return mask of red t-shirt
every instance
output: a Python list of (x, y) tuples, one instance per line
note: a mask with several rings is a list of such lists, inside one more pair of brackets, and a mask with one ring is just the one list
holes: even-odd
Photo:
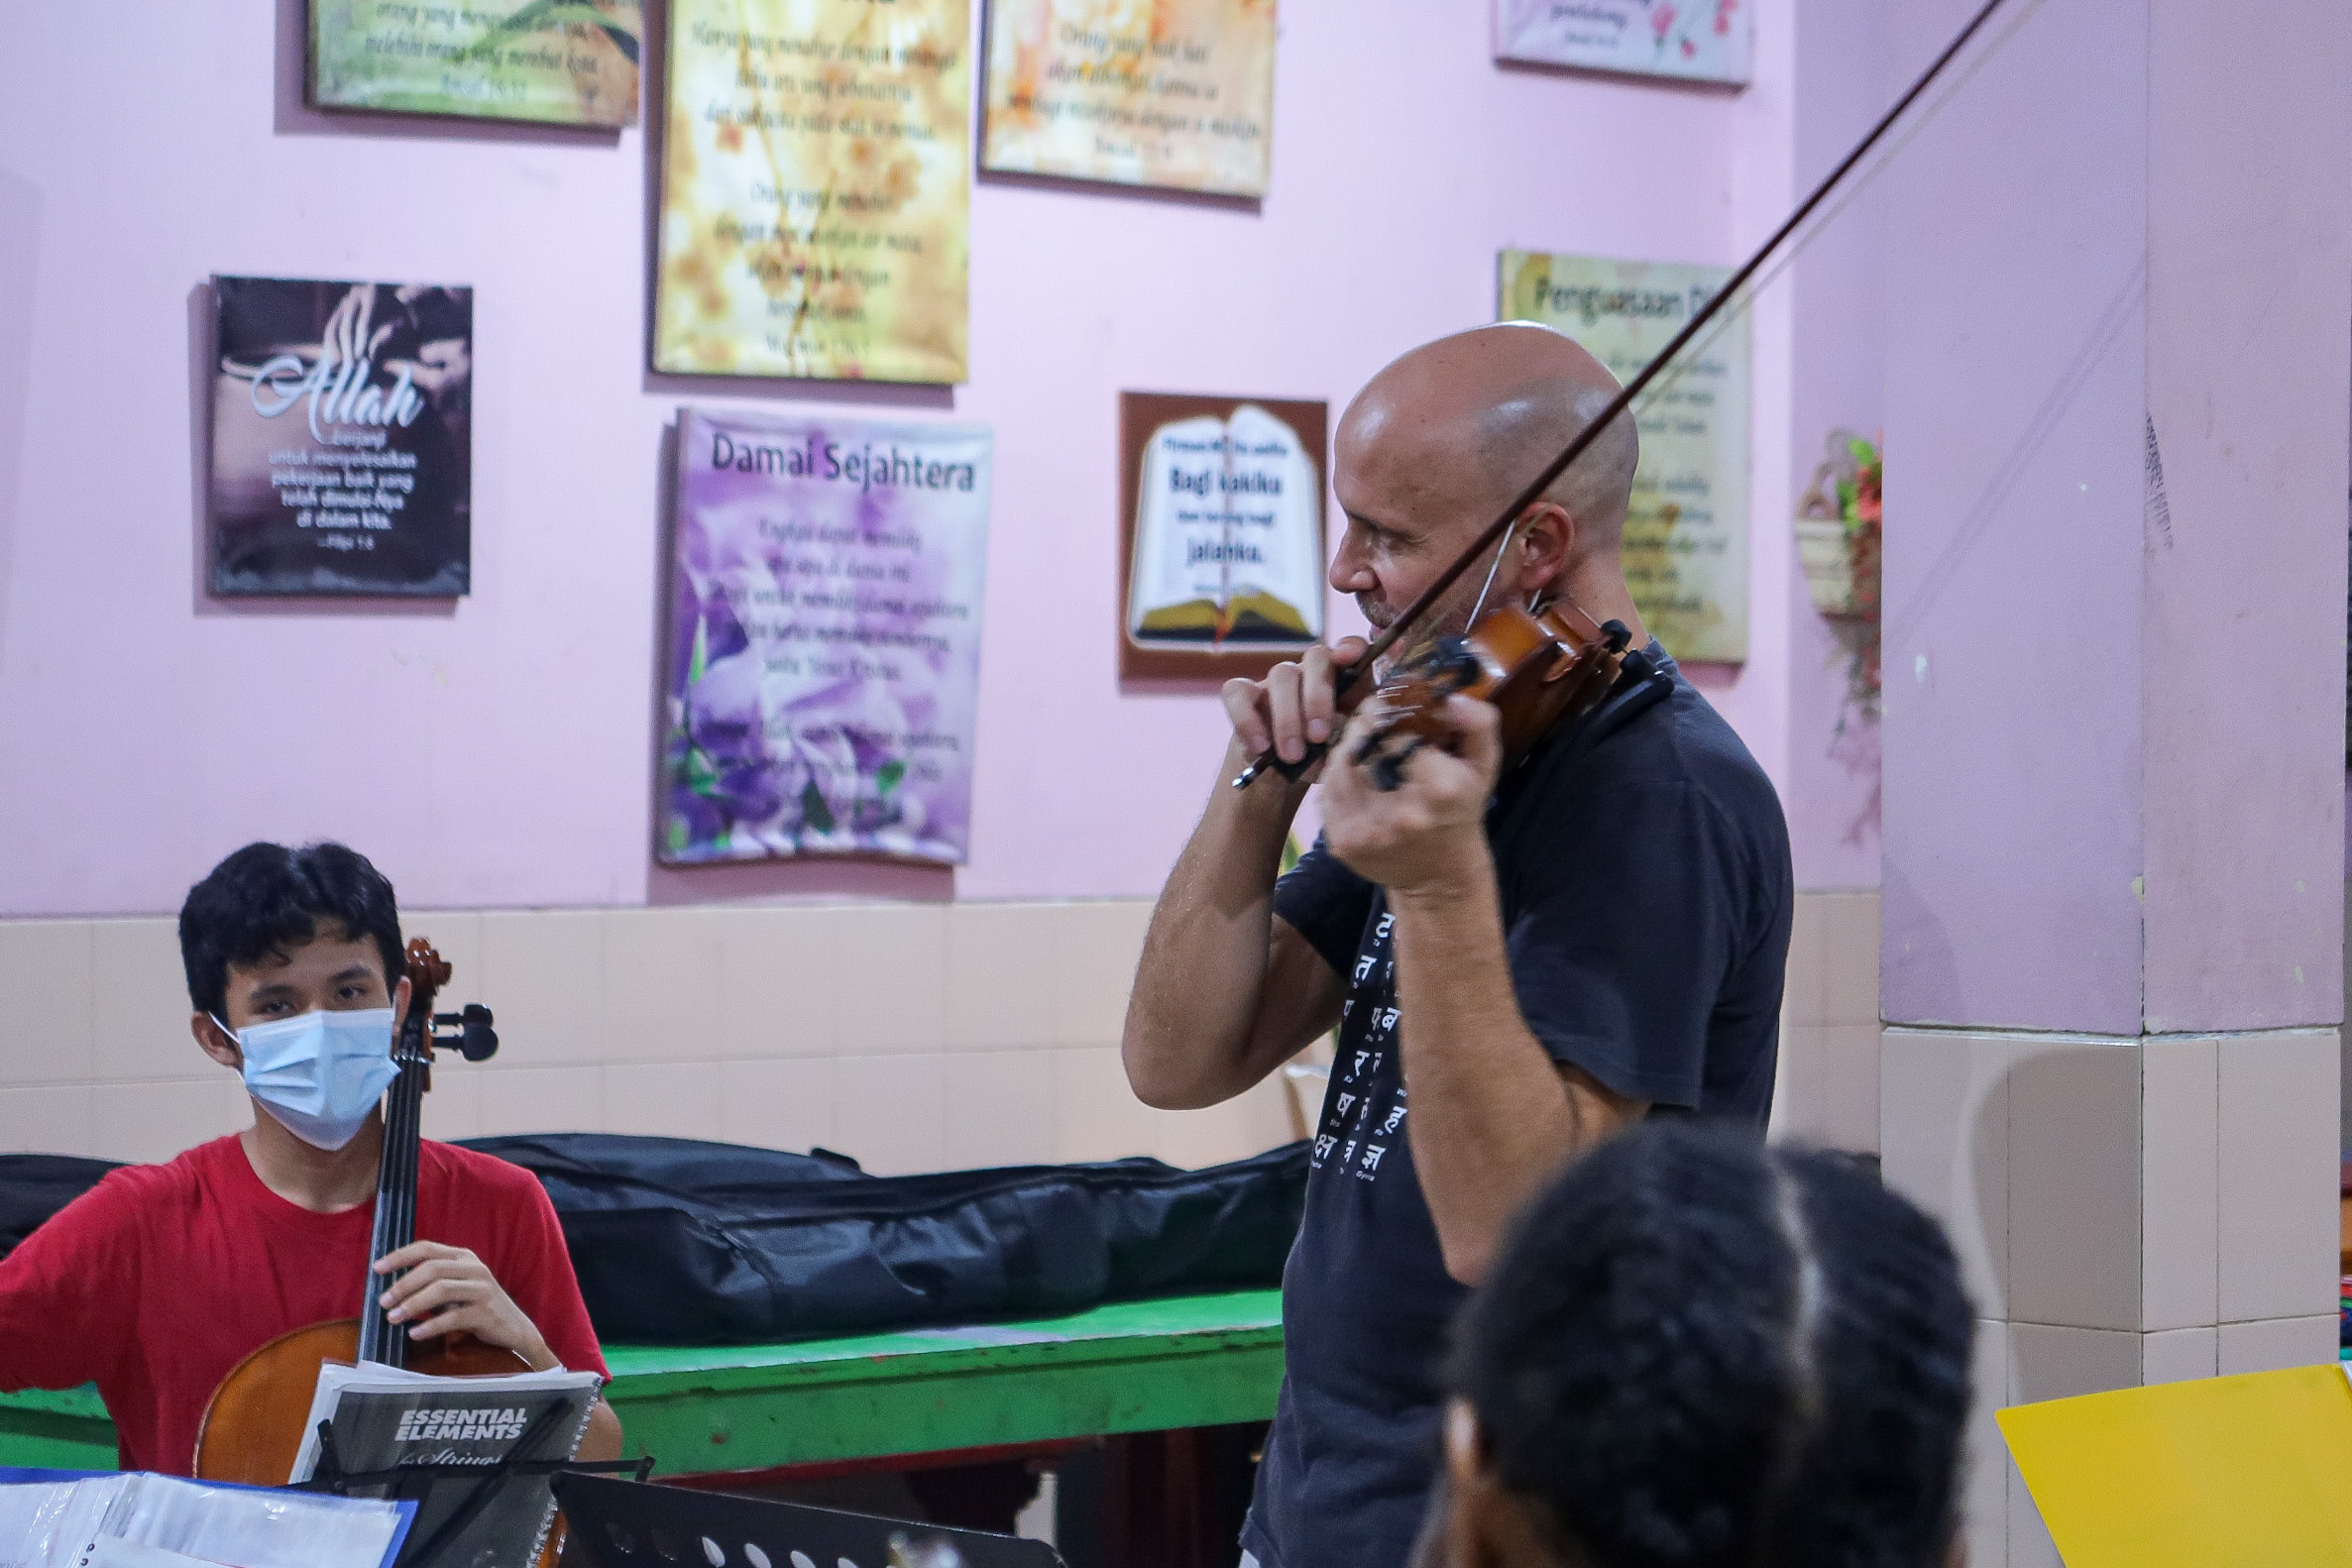
[[(95, 1381), (117, 1429), (123, 1468), (189, 1475), (201, 1416), (216, 1386), (246, 1355), (282, 1333), (322, 1320), (354, 1317), (361, 1304), (374, 1203), (330, 1215), (308, 1211), (268, 1189), (234, 1134), (196, 1147), (167, 1164), (119, 1169), (51, 1219), (0, 1263), (0, 1389), (66, 1389)], [(474, 1251), (566, 1367), (608, 1375), (552, 1206), (530, 1173), (492, 1157), (426, 1140), (420, 1147), (416, 1236)]]

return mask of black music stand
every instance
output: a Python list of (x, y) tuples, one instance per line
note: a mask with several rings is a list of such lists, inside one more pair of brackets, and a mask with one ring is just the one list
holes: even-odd
[(542, 1410), (500, 1462), (490, 1466), (410, 1463), (379, 1471), (347, 1472), (342, 1468), (329, 1419), (318, 1423), (320, 1446), (313, 1477), (288, 1489), (350, 1496), (353, 1488), (383, 1488), (391, 1500), (422, 1503), (440, 1485), (471, 1487), (460, 1506), (426, 1536), (410, 1536), (395, 1559), (395, 1568), (432, 1568), (444, 1551), (511, 1480), (579, 1473), (596, 1475), (631, 1472), (642, 1483), (654, 1464), (649, 1456), (632, 1461), (581, 1462), (568, 1459), (520, 1460), (565, 1412), (559, 1405)]
[(1054, 1548), (1041, 1541), (714, 1493), (565, 1472), (554, 1480), (556, 1498), (570, 1525), (565, 1559), (595, 1568), (672, 1568), (679, 1564), (725, 1568), (907, 1568), (959, 1561), (962, 1568), (1064, 1568)]

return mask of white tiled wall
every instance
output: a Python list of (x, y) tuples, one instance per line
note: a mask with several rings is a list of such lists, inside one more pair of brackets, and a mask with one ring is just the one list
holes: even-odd
[[(436, 1072), (425, 1125), (435, 1137), (571, 1129), (665, 1134), (791, 1148), (837, 1147), (879, 1173), (1153, 1154), (1184, 1166), (1242, 1157), (1292, 1136), (1280, 1082), (1208, 1112), (1153, 1112), (1128, 1092), (1115, 1048), (1150, 904), (1141, 900), (408, 913), (407, 932), (431, 939), (455, 971), (443, 1005), (482, 1000), (496, 1011), (503, 1049), (485, 1065), (450, 1061)], [(194, 1047), (172, 921), (0, 921), (0, 1147), (151, 1161), (244, 1124), (239, 1084)], [(1792, 945), (1775, 1127), (1783, 1135), (1867, 1151), (1878, 1147), (1877, 898), (1873, 893), (1800, 894)]]
[(1792, 930), (1772, 1129), (1775, 1137), (1871, 1153), (1879, 1149), (1880, 1050), (1878, 971), (1878, 895), (1874, 890), (1799, 892)]
[(1988, 1415), (1990, 1407), (2154, 1383), (2334, 1360), (2335, 1227), (2332, 1113), (2338, 1039), (2333, 1029), (2132, 1040), (1890, 1028), (1884, 1042), (1882, 1156), (1886, 1180), (1944, 1220), (1979, 1316), (1977, 1424), (1971, 1439), (1970, 1563), (2055, 1568), (2056, 1552)]
[[(658, 1133), (795, 1148), (832, 1146), (881, 1173), (1153, 1154), (1184, 1166), (1237, 1158), (1288, 1140), (1291, 1128), (1279, 1081), (1208, 1112), (1153, 1112), (1127, 1091), (1116, 1043), (1150, 906), (1142, 900), (1047, 903), (408, 913), (405, 929), (431, 939), (455, 970), (443, 1005), (479, 1000), (495, 1009), (503, 1047), (494, 1062), (476, 1066), (445, 1057), (427, 1101), (426, 1132), (439, 1138), (553, 1129)], [(151, 1161), (244, 1124), (248, 1112), (236, 1077), (203, 1058), (193, 1042), (172, 921), (0, 921), (0, 1147)]]

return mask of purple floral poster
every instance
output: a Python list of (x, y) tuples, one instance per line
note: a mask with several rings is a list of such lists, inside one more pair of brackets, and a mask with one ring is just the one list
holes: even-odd
[(789, 415), (682, 410), (658, 820), (658, 857), (679, 864), (823, 854), (874, 854), (955, 865), (967, 861), (982, 588), (992, 442), (986, 427), (944, 423), (881, 423), (829, 414)]

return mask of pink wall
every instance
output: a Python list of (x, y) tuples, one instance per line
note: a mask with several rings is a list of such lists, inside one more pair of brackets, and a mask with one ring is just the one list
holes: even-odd
[[(983, 180), (973, 193), (972, 383), (952, 392), (654, 378), (644, 370), (649, 154), (645, 139), (315, 116), (298, 105), (298, 0), (144, 8), (135, 50), (72, 6), (24, 8), (0, 79), (0, 916), (164, 911), (225, 849), (254, 837), (345, 836), (381, 859), (415, 905), (605, 905), (848, 890), (923, 897), (1146, 895), (1155, 889), (1206, 792), (1223, 730), (1212, 695), (1119, 689), (1112, 645), (1115, 393), (1126, 387), (1344, 399), (1378, 365), (1411, 343), (1491, 316), (1495, 250), (1510, 245), (1720, 263), (1766, 229), (1787, 197), (1787, 7), (1761, 6), (1765, 74), (1745, 96), (1495, 66), (1484, 0), (1412, 5), (1294, 0), (1284, 11), (1273, 191), (1262, 207)], [(829, 403), (989, 422), (997, 436), (973, 863), (959, 874), (819, 865), (659, 872), (647, 853), (662, 432), (680, 402)], [(212, 272), (470, 282), (477, 288), (476, 593), (454, 609), (216, 606), (197, 592), (199, 459), (189, 416), (197, 282)], [(1790, 566), (1773, 530), (1786, 511), (1785, 329), (1759, 324), (1754, 664), (1710, 686), (1769, 768), (1782, 766)]]
[[(2139, 1034), (2340, 1022), (2346, 435), (2352, 231), (2344, 177), (2352, 121), (2339, 89), (2347, 46), (2316, 0), (2287, 6), (2280, 33), (2311, 42), (2282, 52), (2208, 7), (2145, 1), (2104, 8), (2050, 6), (2020, 15), (2018, 36), (1917, 143), (1889, 232), (1888, 493), (1884, 1016), (1891, 1021)], [(1971, 6), (1939, 0), (1899, 24), (1904, 55), (1923, 58)], [(2161, 444), (2165, 493), (2151, 493), (2149, 431)]]
[[(1899, 167), (1852, 197), (1831, 227), (1810, 244), (1786, 280), (1798, 326), (1789, 382), (1789, 513), (1821, 459), (1827, 432), (1842, 428), (1873, 436), (1882, 425), (1885, 336), (1885, 214)], [(1792, 564), (1788, 586), (1790, 701), (1783, 790), (1798, 885), (1810, 888), (1876, 886), (1879, 880), (1878, 727), (1845, 710), (1847, 651), (1812, 606), (1802, 575)], [(1796, 178), (1808, 191), (1877, 121), (1894, 96), (1885, 0), (1798, 0), (1795, 10), (1798, 72), (1792, 133)]]

